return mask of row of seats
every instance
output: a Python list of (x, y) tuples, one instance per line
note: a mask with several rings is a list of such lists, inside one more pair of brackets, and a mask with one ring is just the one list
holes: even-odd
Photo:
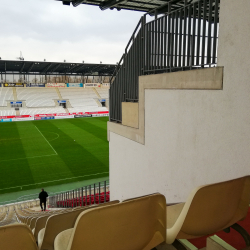
[(87, 106), (89, 107), (82, 107), (72, 108), (68, 108), (68, 110), (70, 113), (85, 112), (96, 112), (107, 111), (109, 110), (105, 107), (91, 106)]
[(20, 109), (20, 115), (32, 115), (32, 116), (36, 114), (47, 114), (62, 113), (66, 113), (65, 109), (61, 107), (57, 107), (55, 108), (36, 108), (24, 109)]
[(55, 103), (53, 99), (57, 99), (59, 98), (55, 88), (42, 88), (38, 89), (28, 88), (16, 88), (17, 96), (18, 100), (25, 100), (26, 102), (26, 106), (29, 107), (38, 107), (55, 106)]
[(12, 87), (5, 88), (1, 87), (0, 88), (0, 106), (7, 106), (7, 100), (14, 100), (13, 94), (13, 90)]
[[(98, 98), (98, 97), (92, 88), (78, 88), (76, 89), (59, 89), (60, 92), (63, 99), (68, 99), (70, 103), (73, 108), (77, 108), (82, 107), (80, 108), (98, 107), (98, 106), (95, 100), (93, 100)], [(83, 112), (85, 111), (80, 111)]]
[(61, 200), (57, 201), (57, 207), (70, 207), (85, 206), (93, 204), (97, 204), (107, 202), (111, 201), (110, 200), (110, 193), (109, 190), (106, 194), (106, 196), (104, 192), (100, 193), (97, 193), (94, 195), (81, 196), (73, 199), (69, 199)]
[[(55, 101), (60, 98), (60, 94), (63, 99), (68, 99), (71, 106), (72, 107), (67, 109), (71, 113), (85, 112), (89, 112), (108, 111), (107, 107), (99, 107), (95, 99), (98, 99), (98, 95), (96, 93), (93, 88), (78, 88), (74, 89), (65, 88), (59, 89), (60, 93), (59, 96), (55, 88), (16, 88), (17, 99), (21, 101), (25, 101), (27, 109), (20, 108), (20, 115), (50, 114), (51, 113), (66, 113), (63, 108), (59, 107), (55, 107)], [(0, 106), (7, 106), (7, 100), (14, 100), (13, 93), (13, 88), (0, 88)], [(108, 89), (104, 88), (96, 88), (98, 92), (102, 98), (108, 98)], [(0, 110), (0, 116), (17, 115), (14, 109), (10, 110)], [(47, 107), (54, 107), (56, 108), (46, 108)], [(43, 107), (43, 110), (39, 109)]]
[(109, 89), (107, 88), (95, 88), (100, 96), (101, 96), (102, 99), (108, 99), (109, 97)]
[(0, 110), (0, 116), (15, 116), (16, 115), (16, 111), (14, 109), (10, 109), (8, 110)]
[[(171, 205), (167, 205), (164, 195), (158, 194), (154, 194), (127, 200), (121, 202), (114, 201), (101, 204), (70, 209), (63, 209), (51, 212), (36, 213), (16, 208), (16, 213), (18, 220), (24, 224), (10, 226), (0, 227), (0, 249), (39, 250), (95, 250), (99, 249), (122, 250), (149, 250), (153, 249), (160, 244), (175, 244), (176, 239), (189, 239), (211, 234), (221, 230), (226, 229), (245, 218), (249, 207), (250, 199), (250, 176), (247, 176), (233, 180), (199, 187), (193, 190), (185, 203)], [(36, 241), (39, 243), (37, 248)]]

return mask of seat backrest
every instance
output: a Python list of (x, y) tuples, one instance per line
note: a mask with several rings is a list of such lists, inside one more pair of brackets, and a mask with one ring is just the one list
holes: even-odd
[(67, 229), (72, 228), (74, 227), (76, 220), (80, 213), (82, 213), (84, 210), (91, 209), (94, 207), (100, 207), (119, 203), (120, 202), (116, 200), (111, 202), (103, 203), (99, 205), (95, 205), (83, 207), (79, 207), (79, 208), (73, 211), (69, 211), (64, 213), (59, 214), (50, 216), (47, 221), (46, 223), (44, 235), (43, 240), (42, 242), (38, 242), (39, 248), (42, 250), (53, 250), (54, 248), (54, 241), (56, 236), (61, 232)]
[(40, 215), (42, 216), (37, 217), (35, 222), (34, 229), (34, 236), (37, 241), (38, 238), (38, 234), (40, 230), (44, 228), (48, 219), (51, 215), (65, 213), (63, 212), (67, 212), (67, 210), (57, 210), (50, 213)]
[(150, 250), (165, 240), (166, 234), (166, 201), (164, 196), (160, 194), (155, 194), (149, 196), (136, 199), (105, 207), (96, 208), (82, 212), (77, 219), (72, 235), (71, 235), (67, 250), (82, 250), (83, 244), (85, 249), (92, 250), (96, 249), (123, 250)]
[(11, 225), (0, 227), (0, 249), (7, 250), (38, 250), (35, 240), (32, 233), (30, 229), (27, 225), (23, 224), (13, 224), (15, 225)]
[(223, 182), (205, 186), (198, 188), (192, 198), (191, 194), (191, 202), (184, 222), (182, 226), (180, 234), (182, 233), (188, 235), (199, 236), (208, 234), (216, 232), (228, 227), (240, 220), (244, 219), (247, 213), (249, 207), (250, 197), (250, 176), (245, 176), (245, 177)]

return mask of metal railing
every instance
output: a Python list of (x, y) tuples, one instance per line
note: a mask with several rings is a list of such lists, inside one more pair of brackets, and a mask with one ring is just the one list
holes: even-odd
[(121, 122), (121, 102), (138, 102), (138, 86), (139, 76), (144, 75), (195, 69), (214, 66), (217, 64), (217, 55), (219, 24), (219, 18), (220, 0), (199, 0), (173, 11), (171, 9), (171, 1), (168, 5), (168, 13), (150, 22), (146, 23), (146, 14), (142, 17), (136, 27), (121, 59), (111, 79), (110, 92), (110, 121)]
[[(62, 192), (58, 192), (48, 193), (49, 196), (47, 202), (47, 206), (51, 208), (65, 207), (69, 207), (91, 205), (87, 203), (96, 204), (103, 203), (109, 201), (109, 179), (104, 181), (92, 184), (79, 188)], [(8, 211), (10, 206), (17, 206), (21, 208), (21, 209), (26, 208), (30, 208), (36, 206), (40, 206), (40, 201), (38, 198), (38, 193), (26, 195), (20, 197), (15, 200), (11, 200), (2, 202), (0, 202), (0, 211)], [(92, 197), (92, 200), (86, 201), (85, 197), (89, 196)], [(67, 200), (71, 200), (71, 202), (66, 202)], [(94, 196), (94, 201), (93, 199)], [(85, 203), (84, 201), (85, 198)]]
[(92, 184), (79, 188), (72, 190), (67, 191), (53, 194), (55, 195), (49, 195), (49, 206), (53, 208), (64, 207), (70, 207), (83, 206), (93, 204), (105, 203), (105, 202), (109, 201), (109, 181), (107, 180), (105, 181), (104, 181)]

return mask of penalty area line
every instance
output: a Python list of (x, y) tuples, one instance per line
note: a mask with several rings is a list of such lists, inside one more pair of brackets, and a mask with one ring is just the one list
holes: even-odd
[(53, 150), (56, 154), (57, 156), (58, 154), (54, 148), (52, 146), (41, 132), (37, 127), (38, 126), (35, 126), (36, 128), (40, 133), (43, 137)]
[(1, 160), (0, 161), (0, 162), (5, 161), (12, 161), (17, 160), (28, 159), (33, 158), (46, 157), (53, 156), (57, 156), (57, 154), (50, 154), (52, 155), (48, 155), (34, 156), (22, 158), (11, 159)]
[(37, 183), (26, 185), (19, 186), (6, 188), (2, 189), (0, 189), (1, 190), (11, 189), (15, 188), (19, 188), (23, 187), (32, 186), (36, 185), (49, 183), (54, 182), (65, 180), (73, 179), (78, 178), (84, 177), (97, 175), (101, 174), (110, 173), (108, 172), (101, 172), (103, 173), (98, 173), (94, 174), (86, 175), (74, 177), (61, 179), (57, 180), (50, 181)]

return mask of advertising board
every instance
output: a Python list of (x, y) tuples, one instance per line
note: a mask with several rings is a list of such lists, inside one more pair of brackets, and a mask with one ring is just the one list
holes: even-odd
[(65, 87), (65, 83), (47, 83), (47, 87)]
[(3, 122), (12, 122), (12, 119), (1, 119), (0, 121)]
[(66, 100), (58, 100), (58, 103), (66, 103)]
[(29, 121), (34, 120), (34, 117), (28, 117), (26, 118), (13, 118), (12, 121), (18, 121), (16, 122), (21, 121)]
[(100, 87), (100, 83), (86, 83), (84, 84), (85, 88), (88, 87)]
[(109, 116), (109, 114), (92, 114), (92, 117), (98, 117)]
[(83, 83), (67, 83), (66, 86), (69, 87), (83, 87)]
[(22, 101), (17, 101), (15, 102), (10, 102), (10, 104), (22, 104)]
[(15, 83), (4, 83), (4, 87), (15, 87)]
[(67, 114), (63, 116), (55, 116), (55, 119), (63, 119), (74, 118), (74, 115), (69, 115)]
[(0, 116), (0, 119), (4, 119), (15, 118), (26, 118), (31, 117), (33, 116), (27, 115), (23, 115), (17, 116), (13, 115), (11, 116)]
[(105, 87), (110, 87), (110, 83), (102, 83), (102, 86)]
[(4, 83), (4, 85), (3, 83), (4, 87), (24, 87), (24, 83)]
[(24, 83), (15, 83), (15, 87), (24, 87)]
[(44, 115), (46, 116), (36, 115), (34, 116), (34, 120), (49, 120), (54, 119), (54, 116), (48, 116)]
[(26, 87), (45, 87), (45, 83), (28, 83), (27, 82)]
[(90, 114), (86, 114), (82, 115), (74, 115), (74, 118), (79, 118), (88, 117), (92, 117), (92, 115)]

